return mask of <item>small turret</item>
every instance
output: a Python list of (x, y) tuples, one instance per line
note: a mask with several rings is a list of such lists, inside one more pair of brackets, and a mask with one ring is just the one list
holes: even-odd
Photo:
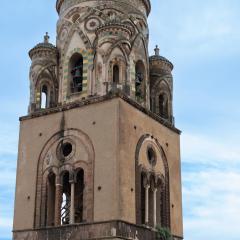
[(172, 71), (174, 66), (169, 60), (164, 57), (160, 55), (160, 50), (157, 45), (154, 50), (156, 54), (149, 58), (150, 64), (150, 84), (151, 106), (151, 110), (158, 115), (168, 121), (172, 124), (174, 124), (174, 120), (172, 110), (172, 102), (173, 82)]
[(50, 36), (49, 38), (48, 32), (44, 37), (44, 42), (37, 44), (34, 48), (29, 51), (29, 55), (32, 61), (30, 72), (30, 90), (31, 94), (30, 99), (29, 113), (43, 109), (52, 107), (56, 106), (57, 102), (58, 88), (57, 72), (58, 53), (57, 49), (53, 44), (49, 43)]

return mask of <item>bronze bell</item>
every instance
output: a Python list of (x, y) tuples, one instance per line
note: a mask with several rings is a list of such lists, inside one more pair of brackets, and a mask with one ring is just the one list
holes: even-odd
[(143, 77), (141, 73), (137, 73), (136, 76), (136, 84), (139, 85), (142, 83)]
[(78, 66), (75, 70), (74, 78), (77, 77), (75, 78), (81, 77), (81, 70)]

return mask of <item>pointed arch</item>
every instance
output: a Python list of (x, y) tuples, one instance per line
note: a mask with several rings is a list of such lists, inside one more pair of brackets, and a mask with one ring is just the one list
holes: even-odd
[(34, 87), (31, 89), (35, 91), (32, 93), (34, 97), (34, 101), (36, 105), (36, 110), (42, 109), (43, 104), (43, 98), (45, 95), (46, 99), (46, 103), (44, 107), (43, 108), (49, 108), (54, 107), (57, 105), (58, 97), (58, 83), (57, 78), (55, 73), (56, 65), (51, 63), (50, 64), (43, 66), (41, 66), (35, 78)]
[(67, 41), (65, 43), (63, 47), (63, 52), (65, 55), (69, 47), (69, 45), (75, 32), (78, 33), (78, 34), (82, 40), (86, 49), (91, 49), (92, 47), (92, 45), (89, 39), (85, 33), (75, 24), (73, 24), (69, 32), (67, 37)]
[(144, 49), (144, 52), (147, 59), (148, 57), (147, 58), (148, 54), (148, 49), (147, 44), (145, 40), (145, 38), (142, 33), (138, 33), (136, 37), (134, 39), (132, 44), (131, 53), (133, 52), (136, 47), (138, 47), (137, 41), (142, 41)]
[(170, 121), (173, 121), (172, 114), (172, 91), (170, 85), (169, 87), (169, 82), (166, 81), (165, 76), (162, 77), (157, 79), (151, 87), (151, 108), (153, 112), (159, 115), (163, 118)]
[(114, 50), (114, 49), (119, 48), (121, 51), (124, 57), (126, 62), (128, 62), (129, 58), (128, 55), (125, 50), (122, 46), (122, 44), (126, 44), (130, 47), (131, 46), (129, 42), (126, 40), (120, 40), (118, 41), (110, 47), (105, 55), (104, 60), (106, 63), (109, 59), (109, 58)]

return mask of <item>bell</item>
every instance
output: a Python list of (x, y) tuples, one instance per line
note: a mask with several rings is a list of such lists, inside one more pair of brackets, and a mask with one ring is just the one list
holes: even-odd
[(75, 70), (74, 77), (75, 78), (81, 77), (81, 72), (79, 68)]
[(139, 85), (142, 83), (143, 79), (143, 75), (140, 73), (136, 73), (136, 84)]

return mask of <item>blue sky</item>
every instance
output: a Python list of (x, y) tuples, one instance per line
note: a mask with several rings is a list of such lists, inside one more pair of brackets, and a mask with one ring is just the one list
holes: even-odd
[[(184, 226), (185, 240), (210, 240), (214, 239), (223, 240), (239, 240), (240, 230), (239, 226), (240, 216), (240, 149), (239, 145), (240, 131), (238, 126), (240, 121), (239, 95), (240, 81), (240, 4), (239, 0), (201, 0), (152, 0), (152, 13), (149, 19), (150, 34), (150, 54), (157, 43), (161, 50), (161, 54), (171, 60), (175, 64), (174, 75), (174, 113), (176, 120), (176, 126), (182, 130), (182, 163)], [(39, 1), (27, 0), (16, 1), (1, 0), (0, 27), (1, 31), (0, 48), (1, 55), (0, 62), (1, 75), (0, 79), (2, 87), (0, 97), (1, 108), (0, 123), (0, 240), (7, 240), (11, 238), (18, 137), (18, 117), (26, 114), (29, 97), (29, 82), (28, 78), (30, 62), (27, 53), (35, 44), (41, 41), (44, 34), (48, 30), (54, 43), (57, 17), (55, 10), (55, 1), (43, 0)]]

